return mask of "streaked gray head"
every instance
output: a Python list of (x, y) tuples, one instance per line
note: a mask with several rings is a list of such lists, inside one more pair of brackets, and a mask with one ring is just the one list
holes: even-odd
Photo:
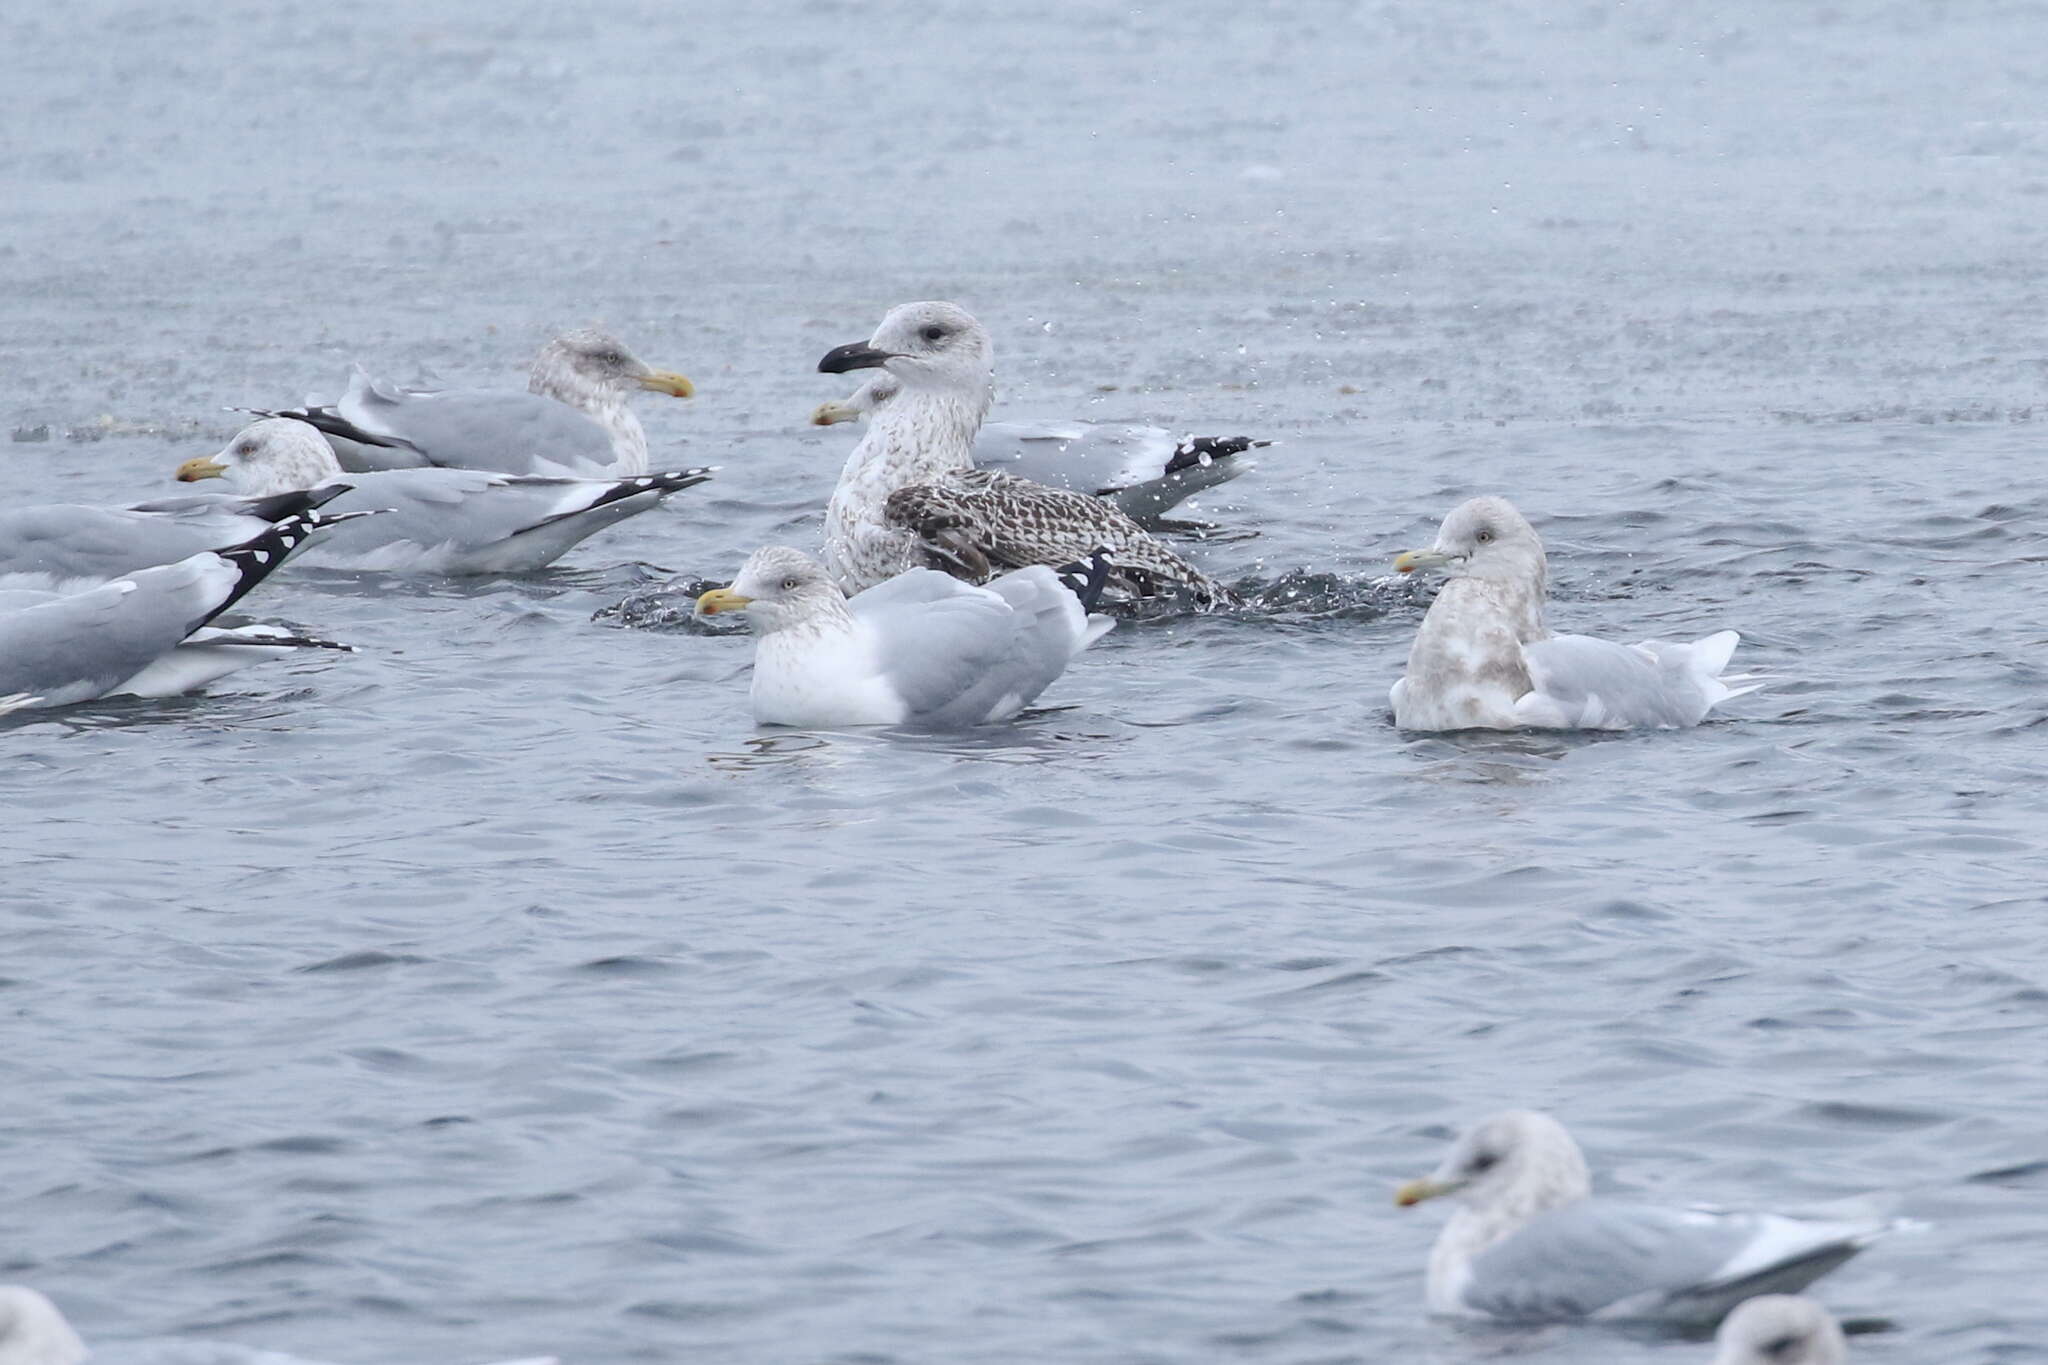
[(1439, 1193), (1451, 1193), (1474, 1205), (1533, 1202), (1546, 1209), (1571, 1202), (1590, 1194), (1590, 1174), (1577, 1143), (1557, 1120), (1540, 1111), (1516, 1110), (1492, 1115), (1459, 1137), (1430, 1180)]
[(588, 327), (566, 331), (544, 346), (531, 367), (529, 390), (587, 410), (594, 404), (622, 403), (629, 389), (641, 388), (679, 397), (694, 397), (694, 385), (683, 374), (652, 368), (636, 356), (618, 338), (600, 328)]
[(175, 473), (179, 481), (190, 482), (216, 477), (223, 478), (239, 492), (252, 496), (264, 496), (308, 488), (342, 472), (333, 451), (319, 431), (305, 423), (289, 418), (265, 418), (243, 428), (216, 455), (185, 461)]
[(1514, 506), (1503, 497), (1482, 495), (1460, 504), (1444, 519), (1432, 550), (1451, 558), (1444, 570), (1455, 575), (1509, 581), (1534, 581), (1540, 590), (1547, 578), (1547, 563), (1539, 536)]
[(87, 1357), (84, 1345), (54, 1304), (40, 1292), (23, 1286), (0, 1286), (0, 1365), (80, 1365)]
[(616, 337), (597, 328), (578, 328), (563, 333), (548, 343), (536, 359), (533, 369), (560, 367), (570, 369), (592, 382), (619, 388), (650, 370)]
[(769, 633), (824, 616), (844, 615), (844, 595), (817, 560), (795, 548), (770, 546), (756, 550), (747, 560), (730, 588), (705, 593), (698, 599), (699, 611), (707, 615), (734, 610), (745, 611), (756, 632)]
[(1725, 1319), (1716, 1335), (1718, 1351), (1713, 1365), (1842, 1365), (1848, 1359), (1845, 1338), (1831, 1315), (1816, 1301), (1802, 1296), (1770, 1295), (1745, 1300)]

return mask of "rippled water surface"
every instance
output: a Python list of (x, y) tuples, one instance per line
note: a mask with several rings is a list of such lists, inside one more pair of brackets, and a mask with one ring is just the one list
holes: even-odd
[[(659, 458), (724, 472), (533, 577), (435, 581), (288, 569), (249, 606), (362, 646), (361, 655), (249, 670), (196, 699), (101, 704), (4, 722), (0, 1277), (44, 1287), (93, 1338), (237, 1340), (336, 1361), (451, 1362), (539, 1350), (600, 1362), (1690, 1362), (1704, 1346), (1583, 1331), (1464, 1333), (1421, 1312), (1422, 1264), (1441, 1215), (1389, 1205), (1462, 1123), (1510, 1103), (1558, 1111), (1613, 1190), (1792, 1207), (1885, 1190), (1928, 1229), (1885, 1242), (1819, 1286), (1874, 1362), (2048, 1361), (2048, 931), (2043, 928), (2043, 322), (2048, 154), (2036, 5), (1328, 5), (613, 5), (579, 14), (490, 5), (143, 6), (92, 0), (7, 17), (0, 127), (0, 475), (12, 500), (135, 500), (234, 430), (224, 405), (293, 401), (361, 359), (403, 376), (511, 381), (550, 329), (601, 317), (701, 396), (641, 403)], [(1298, 588), (1244, 618), (1135, 622), (1090, 651), (1022, 724), (962, 737), (755, 732), (745, 714), (745, 637), (593, 618), (671, 582), (721, 581), (760, 542), (810, 543), (851, 433), (802, 425), (842, 385), (814, 360), (914, 297), (958, 297), (997, 335), (1001, 413), (1143, 419), (1282, 440), (1203, 510), (1256, 536), (1194, 551), (1223, 575)], [(1402, 737), (1384, 713), (1421, 605), (1371, 585), (1461, 497), (1510, 494), (1549, 543), (1559, 627), (1631, 638), (1741, 629), (1740, 663), (1774, 682), (1695, 732), (1609, 737)]]

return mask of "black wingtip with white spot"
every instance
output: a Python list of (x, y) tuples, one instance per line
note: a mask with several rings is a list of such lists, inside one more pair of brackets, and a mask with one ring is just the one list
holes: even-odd
[(591, 507), (601, 506), (652, 491), (665, 495), (706, 482), (713, 474), (712, 468), (693, 468), (678, 471), (658, 472), (617, 480)]
[(1188, 436), (1179, 443), (1164, 472), (1170, 474), (1241, 454), (1250, 449), (1272, 445), (1271, 440), (1243, 437), (1202, 437)]
[(1063, 585), (1079, 599), (1084, 610), (1093, 612), (1104, 594), (1112, 566), (1107, 549), (1098, 548), (1085, 561), (1075, 561), (1054, 570)]
[(236, 566), (241, 574), (234, 590), (214, 609), (213, 616), (232, 606), (279, 567), (291, 553), (316, 532), (361, 517), (379, 515), (383, 509), (332, 514), (310, 510), (286, 516), (273, 524), (269, 530), (237, 546), (217, 552), (221, 558)]

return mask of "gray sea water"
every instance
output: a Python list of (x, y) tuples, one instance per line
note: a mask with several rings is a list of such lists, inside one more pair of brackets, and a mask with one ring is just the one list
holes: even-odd
[[(249, 607), (359, 645), (362, 654), (245, 671), (200, 698), (101, 704), (0, 722), (0, 1276), (48, 1290), (94, 1341), (237, 1341), (339, 1362), (456, 1362), (551, 1350), (568, 1362), (1686, 1362), (1706, 1347), (1584, 1329), (1470, 1333), (1423, 1315), (1422, 1268), (1441, 1213), (1389, 1203), (1465, 1123), (1510, 1104), (1551, 1108), (1583, 1138), (1606, 1190), (1790, 1208), (1881, 1190), (1928, 1229), (1886, 1241), (1818, 1286), (1872, 1362), (2048, 1361), (2048, 929), (2044, 929), (2043, 313), (2048, 311), (2048, 10), (2036, 3), (1246, 4), (928, 3), (254, 5), (79, 0), (0, 16), (0, 486), (11, 501), (134, 501), (235, 429), (224, 405), (293, 402), (362, 360), (396, 375), (511, 384), (552, 329), (601, 318), (701, 395), (640, 404), (660, 461), (724, 472), (532, 577), (441, 581), (286, 570)], [(1293, 583), (1299, 600), (1246, 617), (1131, 624), (1085, 655), (1023, 724), (963, 737), (755, 732), (745, 712), (746, 638), (592, 619), (669, 581), (720, 581), (760, 542), (810, 543), (852, 434), (803, 424), (845, 381), (813, 374), (816, 357), (917, 297), (958, 298), (997, 335), (1000, 414), (1135, 419), (1282, 441), (1202, 510), (1256, 536), (1195, 551), (1230, 579)], [(1774, 680), (1697, 731), (1609, 737), (1403, 737), (1384, 713), (1419, 612), (1367, 588), (1458, 499), (1507, 493), (1548, 540), (1560, 627), (1629, 639), (1742, 630), (1738, 664)]]

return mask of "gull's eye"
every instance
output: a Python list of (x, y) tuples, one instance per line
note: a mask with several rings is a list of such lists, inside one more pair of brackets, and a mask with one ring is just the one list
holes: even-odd
[(783, 578), (780, 585), (781, 589), (785, 591), (793, 591), (800, 587), (800, 580), (796, 577), (792, 576)]
[(1467, 1169), (1476, 1175), (1484, 1173), (1498, 1164), (1499, 1159), (1496, 1155), (1489, 1153), (1481, 1153), (1473, 1158), (1468, 1164)]
[(609, 365), (624, 365), (625, 357), (616, 350), (600, 352), (596, 357), (599, 362)]
[(935, 343), (941, 340), (946, 334), (944, 327), (933, 325), (928, 325), (922, 329), (920, 334), (925, 341)]
[(1491, 543), (1495, 538), (1494, 532), (1489, 529), (1483, 529), (1477, 533), (1475, 538), (1478, 544), (1483, 544)]
[(236, 449), (236, 454), (243, 456), (249, 456), (254, 454), (256, 450), (256, 445), (252, 442), (243, 442), (238, 445)]
[(1761, 1348), (1763, 1355), (1769, 1359), (1790, 1359), (1801, 1344), (1801, 1338), (1795, 1335), (1788, 1335), (1772, 1340)]

